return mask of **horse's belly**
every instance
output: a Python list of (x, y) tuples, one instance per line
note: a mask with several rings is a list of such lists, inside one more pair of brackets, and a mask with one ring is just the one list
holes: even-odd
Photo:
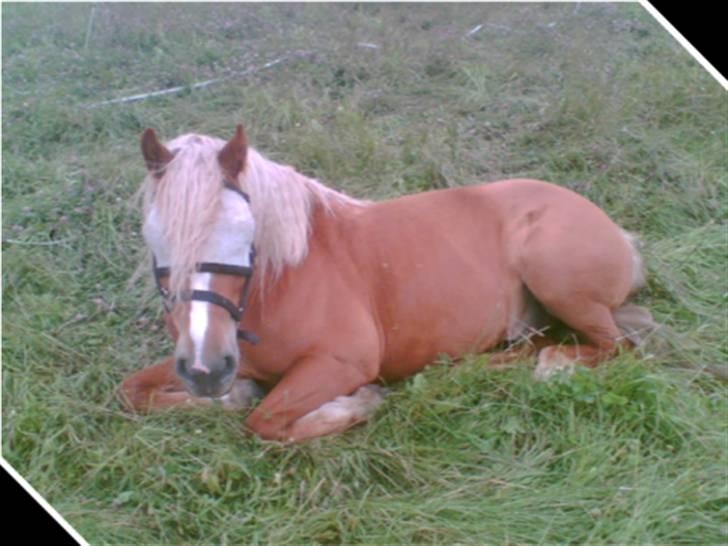
[(502, 341), (521, 312), (520, 294), (522, 290), (519, 282), (504, 275), (485, 275), (481, 273), (477, 278), (451, 278), (434, 297), (421, 296), (418, 304), (401, 307), (384, 328), (385, 356), (382, 363), (381, 374), (386, 379), (398, 379), (414, 373), (444, 354), (453, 357), (482, 352)]

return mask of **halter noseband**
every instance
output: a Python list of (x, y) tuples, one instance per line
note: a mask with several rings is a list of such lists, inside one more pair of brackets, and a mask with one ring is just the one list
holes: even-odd
[[(256, 252), (255, 247), (251, 246), (249, 261), (251, 266), (242, 266), (212, 262), (199, 262), (195, 264), (195, 271), (202, 273), (212, 273), (246, 277), (239, 301), (237, 305), (227, 298), (215, 292), (207, 290), (195, 290), (183, 292), (180, 296), (181, 301), (203, 301), (226, 309), (237, 325), (242, 318), (248, 299)], [(174, 298), (168, 289), (164, 288), (161, 283), (161, 278), (170, 275), (171, 271), (169, 267), (157, 267), (156, 256), (153, 256), (153, 271), (157, 288), (163, 299), (163, 303), (166, 311), (170, 312), (175, 302)], [(236, 337), (255, 345), (259, 340), (258, 336), (249, 331), (238, 328)], [(230, 181), (224, 179), (223, 184), (225, 188), (236, 193), (250, 203), (250, 197)]]

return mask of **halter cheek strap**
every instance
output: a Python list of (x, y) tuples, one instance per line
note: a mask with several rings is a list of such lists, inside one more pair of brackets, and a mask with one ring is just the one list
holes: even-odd
[(248, 194), (240, 189), (238, 186), (226, 178), (223, 181), (223, 186), (227, 189), (236, 193), (242, 197), (247, 203), (250, 203), (250, 198)]

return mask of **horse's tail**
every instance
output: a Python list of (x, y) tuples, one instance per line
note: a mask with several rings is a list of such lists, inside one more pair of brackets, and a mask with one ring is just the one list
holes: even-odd
[(656, 330), (659, 325), (653, 318), (649, 310), (645, 307), (630, 303), (626, 303), (611, 312), (617, 326), (623, 334), (626, 339), (636, 346), (641, 344), (646, 340), (647, 336)]
[(640, 253), (640, 249), (642, 245), (636, 234), (629, 232), (625, 230), (621, 230), (623, 236), (630, 247), (632, 260), (632, 285), (630, 290), (630, 294), (635, 292), (646, 284), (646, 274), (643, 261)]
[[(639, 345), (644, 342), (647, 336), (658, 328), (658, 324), (654, 320), (649, 310), (645, 307), (630, 303), (625, 303), (612, 312), (615, 322), (626, 338), (635, 345)], [(622, 230), (623, 235), (631, 250), (633, 272), (630, 294), (635, 292), (646, 284), (646, 274), (643, 261), (639, 251), (641, 244), (635, 234)]]

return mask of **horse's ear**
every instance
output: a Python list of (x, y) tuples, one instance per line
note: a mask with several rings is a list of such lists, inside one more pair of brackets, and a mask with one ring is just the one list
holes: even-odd
[(247, 152), (247, 138), (244, 132), (242, 125), (237, 124), (235, 135), (227, 142), (218, 155), (218, 160), (222, 168), (225, 175), (232, 180), (236, 180), (241, 171), (244, 169)]
[(154, 130), (150, 128), (146, 128), (142, 134), (141, 139), (141, 149), (147, 169), (158, 178), (162, 176), (165, 168), (175, 155), (163, 145), (158, 139)]

